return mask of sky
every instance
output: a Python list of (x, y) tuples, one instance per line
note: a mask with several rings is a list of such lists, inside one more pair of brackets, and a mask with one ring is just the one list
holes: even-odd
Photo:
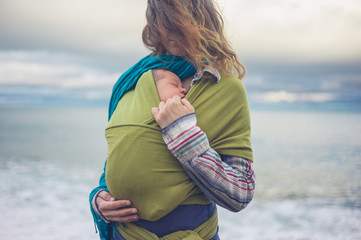
[[(149, 52), (142, 44), (141, 33), (145, 23), (146, 0), (125, 1), (121, 0), (65, 0), (61, 1), (49, 0), (0, 0), (0, 106), (15, 105), (38, 105), (97, 104), (106, 105), (110, 96), (112, 86), (120, 75), (138, 60)], [(251, 107), (258, 108), (319, 106), (320, 108), (341, 110), (346, 109), (361, 111), (361, 0), (349, 0), (219, 0), (218, 2), (226, 21), (226, 34), (238, 56), (247, 69), (247, 75), (243, 80), (248, 92)]]

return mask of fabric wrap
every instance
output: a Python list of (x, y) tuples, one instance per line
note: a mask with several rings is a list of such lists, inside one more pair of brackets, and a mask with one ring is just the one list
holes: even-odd
[(117, 228), (118, 230), (123, 237), (128, 240), (204, 240), (211, 239), (217, 232), (218, 224), (218, 220), (217, 209), (212, 216), (206, 221), (193, 230), (179, 231), (169, 234), (159, 238), (157, 235), (142, 228), (132, 223), (128, 223), (124, 224), (125, 227), (119, 225), (118, 223)]
[[(152, 116), (151, 108), (159, 105), (159, 98), (151, 71), (148, 71), (140, 77), (135, 89), (126, 93), (119, 102), (108, 124), (105, 133), (108, 144), (108, 158), (106, 168), (106, 181), (109, 191), (118, 199), (132, 199), (133, 206), (139, 210), (139, 218), (152, 221), (158, 220), (179, 205), (186, 204), (206, 204), (210, 202), (195, 184), (185, 173), (182, 167), (167, 148), (161, 136), (161, 130)], [(191, 88), (186, 97), (194, 107), (198, 122), (198, 126), (206, 133), (212, 148), (220, 154), (236, 156), (252, 160), (252, 152), (250, 142), (250, 120), (246, 93), (242, 81), (235, 77), (221, 74), (222, 79), (219, 83), (209, 78), (200, 80)]]

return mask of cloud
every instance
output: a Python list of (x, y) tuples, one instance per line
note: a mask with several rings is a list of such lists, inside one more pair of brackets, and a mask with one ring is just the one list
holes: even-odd
[[(141, 32), (145, 22), (146, 1), (142, 0), (125, 1), (111, 0), (104, 1), (94, 0), (69, 0), (59, 1), (37, 0), (22, 0), (10, 1), (0, 0), (0, 103), (10, 102), (27, 95), (26, 102), (36, 98), (40, 102), (55, 96), (63, 98), (78, 98), (94, 100), (109, 98), (112, 86), (119, 76), (123, 72), (148, 52), (144, 47), (141, 40)], [(277, 0), (273, 1), (259, 0), (252, 1), (240, 0), (218, 0), (226, 18), (226, 30), (240, 58), (245, 64), (248, 72), (244, 80), (251, 100), (262, 103), (292, 102), (326, 102), (343, 99), (360, 101), (361, 79), (360, 63), (361, 59), (361, 14), (361, 2), (357, 0), (333, 1), (321, 0)]]
[(51, 86), (65, 88), (111, 88), (120, 73), (114, 73), (110, 74), (102, 71), (99, 69), (95, 69), (88, 66), (77, 65), (73, 63), (66, 64), (64, 63), (45, 63), (47, 54), (34, 52), (27, 54), (22, 52), (18, 53), (4, 53), (0, 52), (0, 85), (17, 85), (40, 86)]
[(336, 100), (338, 99), (336, 95), (331, 93), (292, 93), (284, 91), (279, 91), (277, 92), (273, 92), (259, 93), (250, 95), (250, 99), (255, 102), (264, 103), (269, 103), (290, 102), (327, 102), (331, 101)]
[(37, 86), (19, 85), (5, 86), (0, 87), (0, 105), (52, 105), (56, 104), (63, 105), (70, 105), (74, 106), (81, 104), (100, 104), (104, 106), (108, 103), (110, 96), (111, 92), (111, 88), (64, 88), (56, 86), (45, 86), (41, 85)]
[(71, 56), (73, 55), (59, 54), (43, 51), (10, 51), (0, 52), (0, 105), (51, 105), (58, 104), (62, 105), (87, 104), (99, 104), (106, 105), (110, 97), (112, 87), (121, 73), (120, 71), (114, 72), (108, 72), (90, 65), (77, 63)]
[(323, 91), (345, 92), (347, 93), (354, 92), (360, 92), (361, 90), (361, 73), (349, 73), (351, 74), (346, 74), (340, 75), (342, 74), (336, 74), (328, 79), (323, 79), (325, 80), (321, 81), (320, 88)]
[(334, 1), (320, 0), (307, 0), (303, 1), (295, 0), (259, 1), (235, 0), (221, 0), (220, 2), (224, 9), (225, 14), (228, 18), (228, 32), (232, 36), (232, 40), (241, 57), (248, 59), (261, 59), (281, 61), (290, 60), (297, 62), (332, 62), (353, 61), (361, 59), (361, 31), (359, 27), (361, 24), (361, 2), (357, 0)]
[(69, 0), (59, 1), (35, 0), (31, 1), (23, 0), (17, 0), (15, 1), (1, 1), (0, 16), (0, 30), (2, 37), (0, 41), (0, 48), (5, 49), (38, 49), (86, 52), (92, 52), (102, 54), (106, 53), (110, 55), (118, 54), (123, 52), (142, 51), (141, 32), (142, 28), (145, 23), (145, 12), (146, 2), (141, 0), (127, 1), (123, 1), (109, 0), (105, 1), (91, 0), (77, 0), (73, 1)]
[[(357, 0), (334, 1), (320, 0), (278, 0), (274, 1), (260, 0), (251, 1), (241, 0), (219, 0), (227, 20), (226, 28), (234, 47), (242, 59), (254, 59), (271, 61), (326, 62), (353, 61), (361, 59), (361, 31), (359, 27), (361, 23), (361, 2)], [(0, 14), (0, 48), (4, 50), (11, 49), (51, 50), (71, 52), (90, 53), (111, 56), (123, 56), (131, 53), (142, 57), (146, 52), (141, 40), (141, 32), (145, 22), (145, 15), (146, 1), (141, 0), (125, 1), (109, 0), (105, 1), (91, 0), (69, 0), (59, 1), (37, 0), (18, 0), (14, 1), (1, 1)]]

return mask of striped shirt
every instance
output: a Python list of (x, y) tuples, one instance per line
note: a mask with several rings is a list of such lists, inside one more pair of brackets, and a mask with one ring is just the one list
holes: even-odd
[(177, 120), (167, 127), (162, 130), (162, 136), (169, 149), (172, 153), (179, 161), (188, 175), (201, 189), (208, 198), (217, 204), (231, 211), (239, 211), (245, 208), (253, 198), (255, 186), (255, 175), (252, 164), (249, 160), (238, 157), (224, 155), (220, 155), (210, 147), (206, 134), (196, 125), (196, 117), (194, 113), (183, 117)]

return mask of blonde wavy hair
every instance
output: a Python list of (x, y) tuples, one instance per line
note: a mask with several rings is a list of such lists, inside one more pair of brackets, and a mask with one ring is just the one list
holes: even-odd
[(245, 68), (238, 59), (235, 53), (224, 35), (224, 22), (217, 4), (212, 0), (148, 0), (146, 15), (147, 23), (143, 30), (142, 37), (144, 45), (156, 55), (166, 54), (167, 52), (161, 41), (160, 29), (165, 29), (172, 37), (176, 42), (178, 47), (184, 51), (186, 59), (196, 66), (198, 72), (204, 67), (212, 68), (213, 66), (224, 73), (232, 74), (242, 79), (245, 73)]

